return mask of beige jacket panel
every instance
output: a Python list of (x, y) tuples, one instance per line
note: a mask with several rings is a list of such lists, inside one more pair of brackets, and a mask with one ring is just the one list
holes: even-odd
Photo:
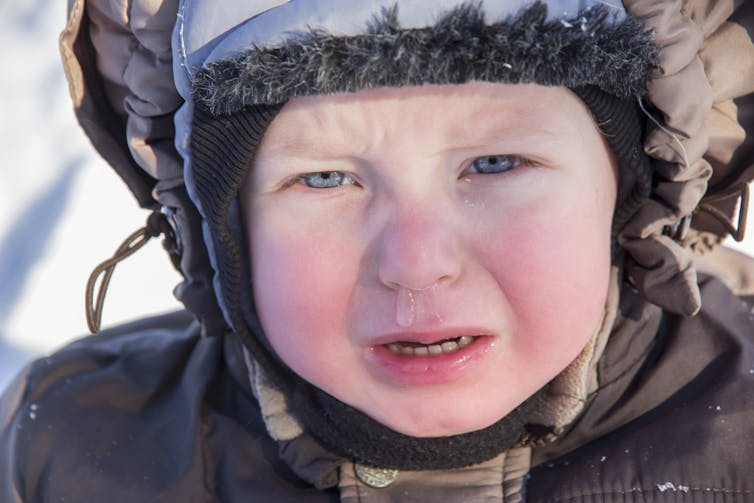
[(361, 480), (354, 465), (349, 462), (341, 466), (339, 487), (342, 503), (405, 503), (435, 501), (503, 503), (521, 503), (525, 502), (524, 489), (526, 475), (530, 468), (531, 450), (527, 448), (517, 448), (503, 453), (489, 461), (468, 467), (454, 470), (426, 471), (405, 471), (397, 473), (393, 482), (382, 488), (372, 487)]

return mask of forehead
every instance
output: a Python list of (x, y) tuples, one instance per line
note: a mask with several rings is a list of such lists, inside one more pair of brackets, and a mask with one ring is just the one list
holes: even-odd
[(585, 105), (567, 88), (532, 85), (474, 82), (460, 85), (433, 85), (372, 89), (354, 93), (296, 98), (286, 104), (267, 130), (264, 142), (266, 149), (290, 151), (320, 149), (339, 143), (350, 144), (373, 141), (377, 133), (381, 132), (382, 138), (410, 129), (444, 142), (461, 142), (493, 140), (504, 134), (520, 137), (537, 136), (553, 138), (573, 130), (574, 124), (594, 125), (591, 114)]

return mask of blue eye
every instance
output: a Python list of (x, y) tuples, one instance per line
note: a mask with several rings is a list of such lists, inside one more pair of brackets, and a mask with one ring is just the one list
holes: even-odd
[(320, 172), (306, 174), (299, 176), (299, 181), (308, 187), (312, 188), (321, 189), (334, 188), (343, 185), (355, 184), (355, 182), (351, 176), (339, 171), (326, 171)]
[(508, 171), (517, 167), (523, 163), (519, 157), (510, 155), (493, 155), (491, 156), (485, 156), (474, 159), (468, 168), (474, 173), (483, 174), (494, 174)]

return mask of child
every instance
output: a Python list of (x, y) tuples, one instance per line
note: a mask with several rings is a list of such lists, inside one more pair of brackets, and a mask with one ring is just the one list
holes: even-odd
[[(746, 28), (752, 9), (730, 3), (587, 2), (319, 1), (261, 2), (134, 2), (127, 7), (102, 1), (73, 2), (61, 44), (76, 111), (90, 138), (152, 215), (138, 241), (160, 234), (185, 279), (175, 292), (190, 311), (136, 322), (75, 343), (25, 370), (2, 396), (2, 501), (749, 501), (754, 499), (754, 315), (754, 266), (750, 259), (718, 247), (725, 234), (741, 235), (748, 192), (753, 151), (741, 125), (751, 127), (754, 47)], [(89, 319), (98, 328), (97, 308)]]

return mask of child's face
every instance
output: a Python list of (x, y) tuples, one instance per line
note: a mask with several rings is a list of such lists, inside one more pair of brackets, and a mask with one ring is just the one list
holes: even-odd
[(288, 103), (266, 131), (243, 194), (256, 306), (268, 339), (280, 357), (301, 377), (394, 430), (414, 436), (442, 436), (477, 430), (496, 422), (558, 374), (576, 357), (599, 325), (606, 297), (610, 262), (610, 231), (616, 188), (614, 161), (586, 106), (567, 89), (525, 85), (474, 83), (457, 86), (432, 86), (370, 90), (345, 95), (298, 98)]

